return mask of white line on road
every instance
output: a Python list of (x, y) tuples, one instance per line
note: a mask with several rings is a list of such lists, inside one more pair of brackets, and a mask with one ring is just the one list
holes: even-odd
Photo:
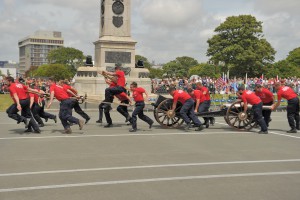
[(112, 185), (122, 184), (143, 183), (155, 182), (172, 181), (178, 181), (204, 179), (230, 178), (247, 177), (268, 176), (296, 175), (300, 174), (300, 171), (284, 171), (280, 172), (276, 172), (258, 173), (251, 173), (235, 174), (231, 174), (209, 175), (196, 176), (174, 177), (158, 178), (146, 179), (124, 180), (110, 181), (96, 182), (82, 183), (68, 184), (54, 185), (36, 186), (30, 187), (10, 188), (0, 189), (0, 193), (8, 192), (27, 191), (35, 190), (56, 189), (63, 188), (82, 187), (91, 186)]
[(12, 173), (0, 174), (0, 177), (18, 176), (33, 175), (48, 174), (67, 173), (84, 172), (99, 171), (120, 170), (140, 169), (155, 168), (181, 167), (199, 166), (218, 165), (224, 165), (245, 164), (256, 164), (265, 163), (263, 164), (270, 163), (285, 163), (296, 162), (300, 162), (300, 159), (288, 159), (286, 160), (266, 160), (246, 161), (238, 161), (218, 162), (197, 163), (173, 164), (157, 165), (134, 166), (115, 167), (99, 168), (82, 169), (64, 170), (42, 171), (34, 172), (28, 172)]
[(120, 137), (147, 136), (158, 136), (177, 135), (186, 135), (184, 136), (193, 135), (199, 135), (218, 134), (230, 134), (237, 133), (233, 131), (229, 132), (224, 131), (222, 132), (188, 132), (168, 133), (144, 133), (152, 130), (147, 131), (149, 130), (145, 131), (142, 130), (136, 133), (126, 134), (119, 134), (99, 135), (85, 135), (87, 134), (79, 135), (70, 135), (50, 136), (39, 136), (31, 137), (33, 136), (23, 137), (8, 137), (0, 138), (0, 140), (11, 140), (30, 139), (42, 139), (61, 138), (78, 138), (97, 137)]
[[(295, 136), (291, 135), (290, 135), (279, 133), (272, 131), (267, 131), (270, 133), (276, 135), (288, 137), (293, 138), (300, 139), (300, 137)], [(216, 124), (225, 125), (229, 126), (228, 125), (228, 124), (216, 122)]]

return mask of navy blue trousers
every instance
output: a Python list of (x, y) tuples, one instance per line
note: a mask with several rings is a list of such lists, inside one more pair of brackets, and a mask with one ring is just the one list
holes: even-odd
[(262, 108), (263, 104), (262, 102), (258, 104), (252, 106), (252, 108), (254, 115), (254, 119), (257, 121), (261, 128), (261, 131), (266, 131), (268, 130), (267, 125), (263, 117), (262, 112)]
[(143, 110), (145, 106), (145, 104), (142, 100), (142, 102), (136, 102), (134, 112), (133, 110), (132, 117), (132, 127), (133, 129), (137, 129), (137, 116), (142, 120), (149, 124), (149, 125), (153, 123), (153, 120), (151, 119), (143, 113)]
[(18, 113), (17, 104), (12, 104), (6, 111), (9, 117), (15, 120), (19, 123), (21, 122), (26, 118), (30, 119), (28, 126), (28, 128), (32, 128), (36, 131), (40, 130), (39, 129), (39, 125), (38, 127), (37, 123), (34, 118), (33, 114), (31, 113), (30, 106), (30, 101), (29, 99), (25, 99), (23, 100), (19, 100), (22, 109), (21, 114), (20, 116)]
[(71, 98), (64, 100), (60, 103), (59, 117), (64, 128), (65, 129), (70, 128), (70, 123), (77, 124), (79, 124), (79, 119), (76, 118), (72, 116), (72, 109), (73, 109), (76, 102), (76, 100), (74, 99), (69, 99)]
[(293, 129), (298, 128), (299, 130), (299, 100), (297, 96), (296, 98), (289, 100), (288, 99), (287, 111), (287, 115), (289, 126)]
[(200, 126), (201, 124), (201, 123), (197, 116), (195, 115), (194, 110), (194, 103), (195, 103), (193, 99), (191, 99), (193, 98), (189, 99), (185, 102), (180, 110), (180, 114), (185, 123), (189, 124), (191, 120), (192, 120), (195, 126)]

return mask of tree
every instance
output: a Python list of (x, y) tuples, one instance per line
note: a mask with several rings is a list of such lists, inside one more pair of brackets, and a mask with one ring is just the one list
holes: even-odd
[(295, 65), (295, 66), (300, 68), (300, 47), (299, 47), (295, 49), (290, 52), (289, 53), (288, 58), (287, 56), (287, 61), (292, 64)]
[(166, 75), (170, 77), (178, 76), (181, 77), (187, 77), (189, 73), (189, 69), (198, 65), (199, 64), (198, 61), (193, 58), (185, 56), (181, 57), (177, 57), (176, 60), (168, 62), (163, 66), (163, 70)]
[(74, 75), (76, 72), (76, 70), (78, 66), (82, 66), (83, 64), (83, 60), (85, 59), (85, 55), (84, 57), (83, 52), (77, 49), (69, 47), (60, 47), (62, 48), (55, 49), (50, 51), (47, 57), (49, 65), (50, 64), (62, 64), (68, 67), (72, 72)]
[(150, 73), (149, 78), (153, 79), (156, 78), (163, 78), (163, 74), (164, 74), (163, 70), (161, 69), (150, 68), (149, 71)]
[(35, 70), (36, 71), (38, 68), (38, 66), (32, 66), (29, 68), (30, 69), (25, 72), (25, 77), (32, 77)]
[(46, 64), (41, 66), (35, 71), (33, 73), (34, 76), (45, 77), (54, 77), (56, 81), (57, 80), (68, 79), (73, 78), (73, 73), (69, 70), (67, 66), (60, 64), (49, 64), (51, 65)]
[(272, 66), (268, 67), (266, 74), (266, 77), (273, 78), (271, 77), (276, 77), (277, 75), (282, 78), (295, 77), (299, 77), (300, 75), (300, 68), (297, 67), (291, 63), (290, 63), (286, 60), (282, 60), (277, 62)]
[(247, 71), (249, 76), (256, 76), (260, 75), (263, 71), (263, 66), (273, 62), (275, 58), (274, 57), (276, 52), (267, 40), (263, 38), (262, 22), (256, 20), (256, 18), (250, 15), (242, 15), (238, 16), (232, 16), (227, 18), (225, 22), (219, 25), (215, 30), (217, 34), (208, 40), (209, 47), (207, 51), (207, 56), (210, 56), (212, 61), (216, 63), (220, 61), (224, 62), (229, 71), (228, 65), (237, 69), (232, 70), (235, 74), (231, 73), (229, 74), (236, 76), (244, 76)]
[(221, 67), (205, 63), (202, 63), (194, 67), (190, 68), (189, 73), (190, 77), (192, 75), (198, 75), (202, 77), (206, 77), (205, 76), (213, 78), (219, 78), (221, 75)]

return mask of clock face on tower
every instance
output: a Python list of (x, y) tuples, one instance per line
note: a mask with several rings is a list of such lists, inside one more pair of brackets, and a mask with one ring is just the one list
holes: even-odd
[(117, 0), (113, 3), (112, 7), (112, 11), (113, 9), (114, 14), (119, 15), (123, 14), (124, 10), (124, 4), (120, 1), (122, 0)]

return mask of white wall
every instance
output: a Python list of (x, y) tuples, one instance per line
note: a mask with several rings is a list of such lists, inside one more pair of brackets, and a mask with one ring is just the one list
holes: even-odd
[[(1, 74), (3, 74), (7, 76), (8, 75), (8, 71), (10, 75), (14, 78), (16, 78), (16, 74), (17, 72), (16, 68), (0, 68)], [(2, 78), (3, 77), (0, 78), (1, 80)]]

